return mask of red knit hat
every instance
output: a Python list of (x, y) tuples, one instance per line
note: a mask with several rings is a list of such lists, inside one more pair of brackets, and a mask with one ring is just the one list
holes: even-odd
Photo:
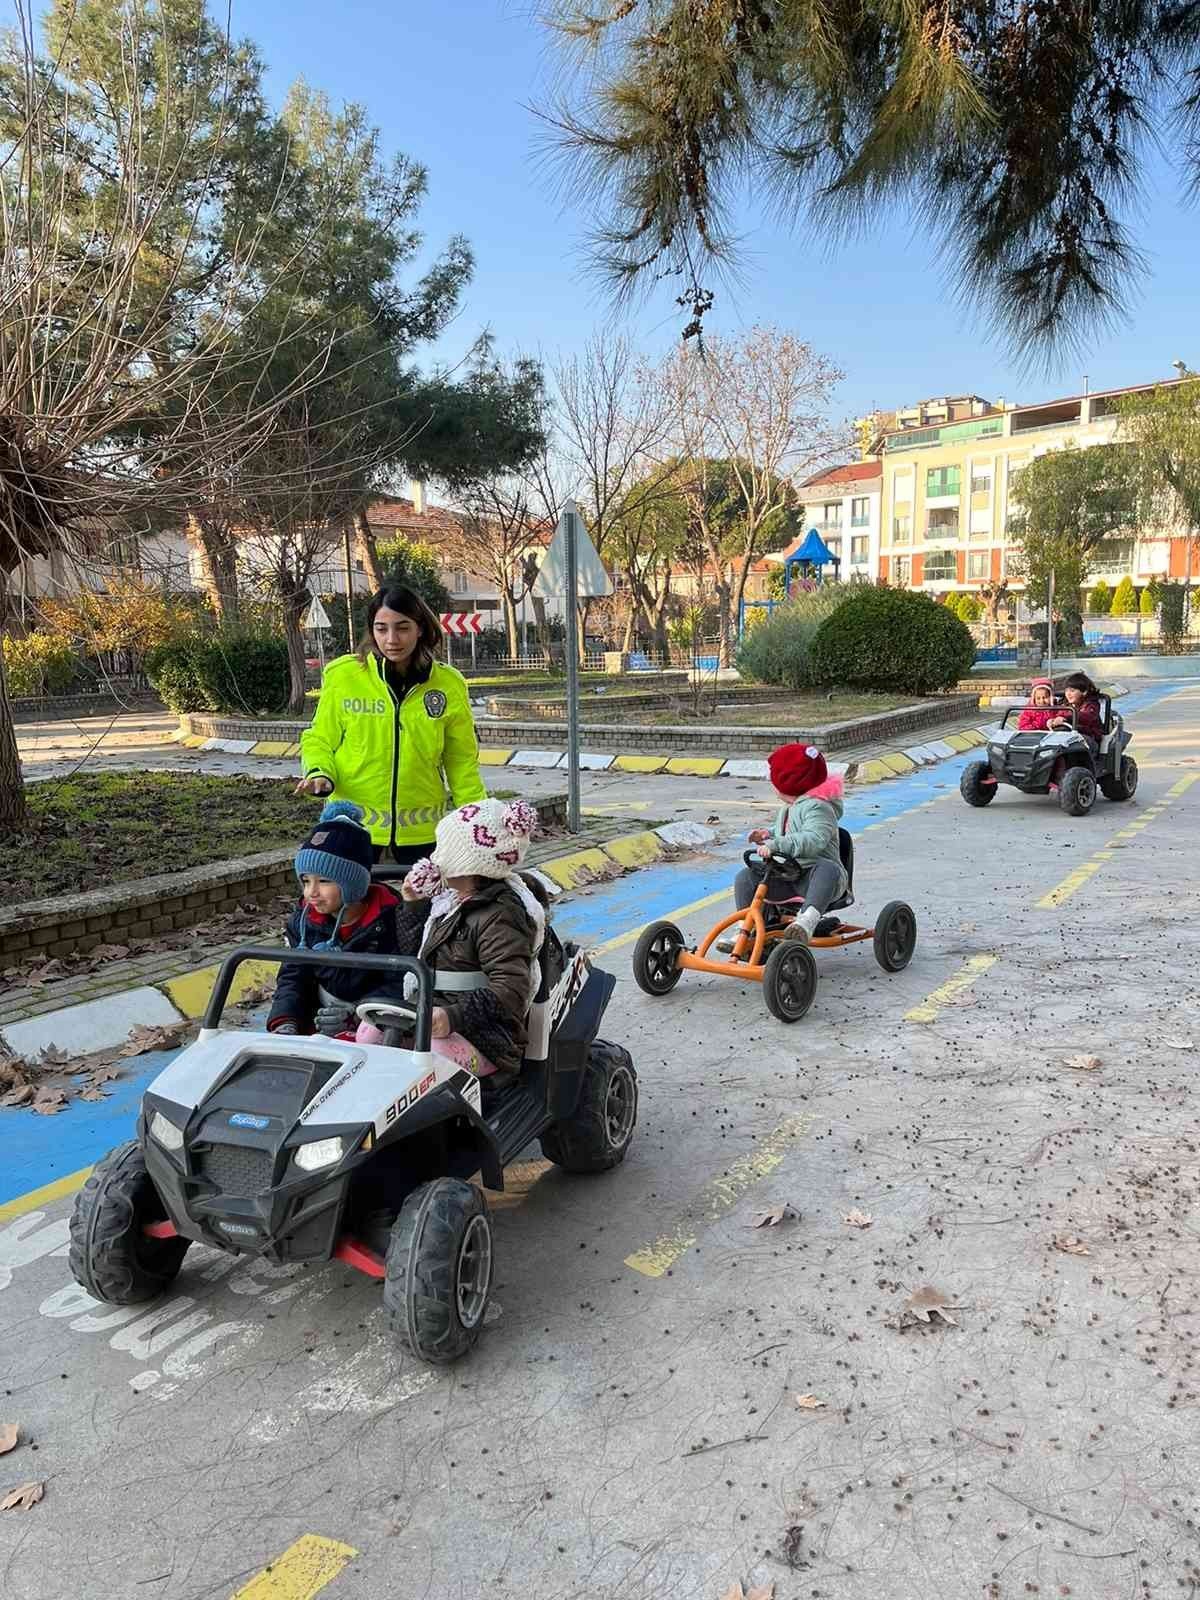
[(797, 797), (822, 784), (828, 776), (825, 758), (816, 746), (791, 743), (778, 748), (769, 755), (768, 763), (772, 784), (780, 793)]

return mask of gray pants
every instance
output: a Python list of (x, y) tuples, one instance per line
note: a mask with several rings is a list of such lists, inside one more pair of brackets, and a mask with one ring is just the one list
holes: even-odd
[(804, 897), (803, 909), (814, 908), (823, 913), (846, 891), (846, 876), (842, 864), (820, 859), (805, 871), (786, 876), (766, 862), (752, 868), (743, 866), (736, 875), (734, 889), (736, 907), (740, 910), (750, 906), (759, 883), (766, 877), (768, 901), (789, 899), (802, 893)]

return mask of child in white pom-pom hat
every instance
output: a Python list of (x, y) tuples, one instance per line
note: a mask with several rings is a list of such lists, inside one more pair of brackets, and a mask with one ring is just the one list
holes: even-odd
[[(433, 1049), (482, 1075), (519, 1071), (527, 1039), (526, 1019), (538, 983), (537, 958), (546, 932), (545, 895), (536, 881), (517, 872), (537, 822), (536, 810), (527, 803), (489, 799), (461, 806), (438, 822), (433, 856), (417, 863), (404, 880), (398, 922), (402, 953), (418, 954), (434, 971)], [(379, 1035), (365, 1023), (359, 1030), (359, 1041), (377, 1042)]]

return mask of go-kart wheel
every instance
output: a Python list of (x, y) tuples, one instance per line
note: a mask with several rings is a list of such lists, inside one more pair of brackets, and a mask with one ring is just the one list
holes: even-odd
[(1085, 768), (1075, 766), (1065, 773), (1059, 786), (1059, 802), (1063, 811), (1072, 816), (1082, 816), (1088, 814), (1094, 806), (1097, 796), (1097, 785), (1093, 774)]
[(433, 1364), (447, 1364), (463, 1356), (479, 1338), (491, 1289), (493, 1266), (493, 1235), (486, 1200), (477, 1187), (457, 1179), (441, 1178), (418, 1186), (405, 1200), (391, 1231), (386, 1257), (382, 1299), (391, 1330), (416, 1357)]
[(873, 937), (873, 948), (876, 961), (886, 972), (902, 971), (911, 961), (916, 941), (916, 919), (912, 908), (904, 902), (894, 901), (886, 904), (876, 920)]
[(658, 921), (645, 928), (638, 940), (632, 957), (632, 969), (636, 984), (647, 994), (661, 996), (670, 992), (678, 982), (683, 970), (677, 965), (677, 956), (685, 947), (684, 937), (676, 925), (668, 921)]
[(976, 807), (986, 806), (994, 799), (998, 785), (995, 781), (984, 783), (984, 779), (990, 777), (990, 764), (981, 760), (967, 764), (960, 778), (960, 794), (967, 803)]
[(637, 1075), (629, 1052), (620, 1046), (597, 1038), (590, 1047), (579, 1100), (572, 1115), (552, 1125), (541, 1135), (540, 1143), (544, 1157), (570, 1173), (587, 1174), (609, 1170), (624, 1160), (633, 1135), (637, 1115), (638, 1095)]
[(97, 1300), (122, 1306), (151, 1300), (164, 1291), (176, 1277), (191, 1241), (180, 1237), (157, 1239), (145, 1235), (145, 1224), (167, 1221), (167, 1212), (149, 1175), (141, 1146), (134, 1140), (114, 1149), (95, 1166), (75, 1201), (70, 1223), (69, 1267), (76, 1281)]
[(1132, 799), (1137, 788), (1139, 774), (1136, 760), (1127, 756), (1123, 761), (1119, 776), (1107, 775), (1100, 780), (1100, 789), (1106, 798), (1114, 802), (1123, 802)]
[(769, 1011), (781, 1022), (790, 1023), (800, 1020), (810, 1008), (815, 997), (817, 984), (816, 962), (807, 946), (798, 942), (785, 939), (777, 942), (768, 957), (763, 974), (763, 995)]

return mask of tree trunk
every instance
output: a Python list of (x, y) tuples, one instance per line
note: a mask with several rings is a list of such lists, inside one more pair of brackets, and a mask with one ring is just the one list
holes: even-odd
[(540, 648), (548, 660), (550, 655), (550, 630), (547, 616), (545, 599), (535, 594), (531, 595), (534, 612), (535, 634)]
[(501, 585), (500, 594), (504, 623), (508, 644), (508, 653), (511, 658), (517, 658), (520, 653), (518, 646), (516, 602), (510, 590), (506, 585)]
[(239, 615), (239, 594), (237, 564), (237, 542), (231, 530), (222, 523), (205, 521), (203, 517), (189, 514), (186, 534), (200, 555), (205, 589), (215, 614), (222, 624), (235, 623)]
[[(734, 628), (740, 613), (751, 562), (751, 558), (747, 555), (744, 560), (734, 585), (731, 602), (731, 617)], [(740, 632), (734, 644), (740, 641)], [(727, 666), (733, 662), (723, 662)]]
[(27, 819), (25, 792), (2, 654), (0, 651), (0, 832), (7, 836), (22, 833)]
[(287, 648), (289, 675), (289, 695), (287, 708), (290, 715), (299, 716), (304, 712), (306, 705), (306, 654), (301, 624), (309, 599), (307, 594), (302, 591), (297, 595), (293, 595), (284, 605), (284, 629)]
[(372, 587), (372, 591), (376, 592), (383, 587), (384, 579), (380, 566), (375, 537), (370, 527), (365, 508), (360, 508), (356, 515), (357, 548)]
[(730, 641), (731, 633), (731, 589), (727, 577), (723, 574), (715, 585), (718, 603), (718, 666), (727, 668), (731, 663), (730, 659), (731, 653)]

